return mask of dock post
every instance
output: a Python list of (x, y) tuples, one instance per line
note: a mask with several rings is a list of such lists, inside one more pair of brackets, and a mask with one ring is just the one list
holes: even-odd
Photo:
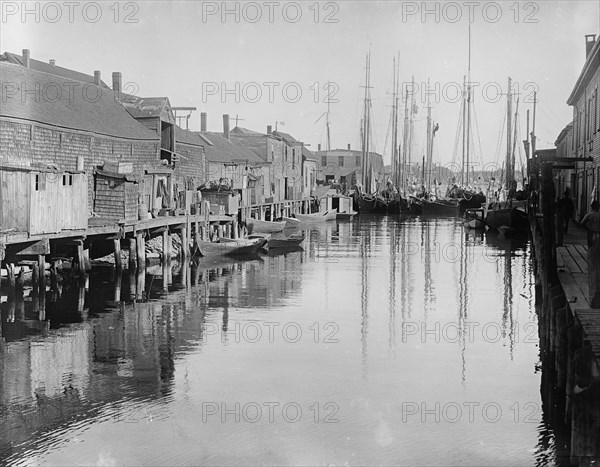
[(16, 285), (16, 279), (15, 275), (14, 264), (12, 263), (7, 263), (6, 265), (7, 271), (7, 275), (8, 283), (9, 287), (14, 289)]
[(543, 236), (546, 282), (550, 286), (557, 283), (557, 279), (556, 244), (555, 239), (555, 193), (554, 184), (552, 176), (552, 166), (548, 163), (542, 164), (542, 199), (543, 221)]
[(83, 241), (79, 240), (78, 242), (77, 240), (77, 246), (78, 270), (82, 272), (85, 270), (85, 263), (84, 254)]
[(128, 266), (130, 271), (134, 271), (136, 268), (136, 239), (133, 237), (129, 239), (129, 253)]
[(238, 227), (238, 223), (236, 219), (235, 218), (232, 222), (232, 238), (234, 239), (238, 239), (239, 237)]
[(163, 243), (162, 241), (163, 255), (163, 260), (165, 263), (170, 262), (171, 258), (171, 249), (169, 244), (171, 240), (170, 234), (167, 227), (167, 229), (162, 233), (162, 237)]
[(182, 260), (186, 259), (188, 255), (189, 244), (188, 237), (188, 231), (187, 224), (185, 224), (181, 229), (180, 233), (181, 239), (181, 243), (180, 256)]
[(36, 261), (33, 265), (32, 276), (32, 282), (33, 292), (37, 292), (40, 282), (40, 274), (39, 265)]
[(90, 252), (89, 248), (87, 248), (83, 250), (84, 270), (84, 271), (88, 272), (91, 271), (91, 267)]
[(118, 270), (121, 270), (122, 268), (121, 248), (120, 239), (113, 239), (113, 248), (115, 261), (115, 265)]
[(224, 237), (223, 236), (223, 226), (219, 223), (217, 226), (217, 234), (218, 238)]
[(144, 269), (145, 267), (146, 256), (145, 251), (145, 243), (144, 236), (143, 232), (137, 232), (136, 236), (137, 258), (138, 269)]
[(589, 300), (592, 309), (596, 309), (600, 308), (600, 232), (588, 232), (589, 239), (588, 244), (588, 272), (589, 294)]
[(39, 277), (38, 277), (41, 290), (45, 289), (44, 285), (45, 283), (45, 255), (38, 255), (38, 261)]

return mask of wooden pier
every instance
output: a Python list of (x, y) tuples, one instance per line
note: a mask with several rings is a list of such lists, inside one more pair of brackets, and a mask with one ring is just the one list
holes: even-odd
[(589, 277), (591, 268), (600, 268), (600, 264), (588, 261), (587, 233), (577, 225), (572, 225), (570, 233), (565, 236), (561, 245), (556, 247), (552, 192), (546, 199), (543, 213), (531, 217), (531, 229), (535, 256), (537, 308), (542, 366), (542, 397), (545, 412), (556, 437), (557, 454), (572, 465), (593, 465), (600, 460), (600, 309), (591, 308)]

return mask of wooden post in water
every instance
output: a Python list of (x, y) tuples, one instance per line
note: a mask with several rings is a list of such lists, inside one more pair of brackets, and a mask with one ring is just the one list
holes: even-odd
[(78, 239), (77, 244), (77, 256), (78, 270), (82, 272), (85, 271), (85, 263), (84, 254), (83, 241)]
[(129, 253), (128, 266), (130, 271), (135, 271), (136, 267), (136, 239), (132, 237), (132, 238), (129, 239)]
[(121, 248), (120, 239), (116, 238), (118, 239), (113, 239), (113, 247), (115, 263), (117, 270), (121, 270), (122, 268)]
[(217, 237), (219, 238), (223, 237), (223, 226), (219, 223), (216, 228), (217, 228)]
[(32, 282), (33, 292), (37, 292), (40, 282), (40, 274), (39, 265), (36, 261), (33, 265), (32, 276)]
[(188, 231), (187, 224), (182, 227), (180, 232), (181, 240), (181, 245), (180, 256), (184, 261), (187, 257), (188, 255), (189, 244), (188, 237)]
[(589, 295), (589, 299), (592, 309), (600, 309), (600, 232), (588, 232), (588, 273)]
[(12, 263), (7, 263), (6, 265), (7, 271), (7, 275), (8, 283), (9, 287), (14, 289), (16, 285), (16, 281), (14, 264)]
[(39, 254), (37, 260), (38, 258), (39, 279), (39, 281), (40, 289), (44, 291), (45, 293), (45, 255)]
[(171, 251), (170, 245), (171, 239), (170, 234), (167, 228), (162, 234), (163, 261), (165, 263), (167, 263), (171, 261)]
[(145, 251), (145, 244), (144, 233), (138, 231), (136, 235), (137, 259), (137, 266), (139, 270), (144, 269), (145, 267), (146, 256)]
[(238, 239), (239, 237), (238, 227), (238, 223), (237, 219), (234, 219), (232, 222), (232, 238), (234, 239)]

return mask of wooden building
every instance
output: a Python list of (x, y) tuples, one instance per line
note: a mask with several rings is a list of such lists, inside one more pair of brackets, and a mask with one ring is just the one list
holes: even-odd
[(139, 196), (140, 190), (139, 186), (141, 178), (138, 176), (99, 169), (96, 169), (94, 174), (95, 184), (94, 212), (100, 217), (118, 222), (134, 220), (138, 220), (139, 214)]
[(233, 189), (240, 192), (242, 206), (248, 206), (252, 204), (260, 204), (273, 201), (272, 187), (270, 182), (271, 176), (271, 163), (265, 161), (252, 150), (242, 144), (237, 144), (231, 139), (229, 129), (229, 115), (224, 115), (223, 133), (206, 131), (206, 114), (202, 113), (202, 130), (198, 135), (205, 141), (205, 154), (208, 168), (207, 179), (217, 181), (227, 179), (231, 181)]
[(85, 173), (79, 172), (66, 172), (48, 168), (24, 167), (0, 165), (0, 233), (17, 233), (21, 232), (36, 235), (58, 233), (64, 230), (82, 230), (87, 228), (88, 216), (87, 195), (87, 177)]
[(303, 146), (302, 149), (302, 198), (307, 199), (316, 191), (317, 185), (318, 159), (314, 153)]
[[(2, 104), (0, 108), (0, 164), (15, 166), (36, 165), (42, 167), (50, 165), (57, 168), (59, 172), (73, 172), (82, 171), (90, 175), (87, 181), (87, 207), (91, 211), (94, 205), (94, 170), (106, 163), (130, 163), (133, 172), (142, 173), (146, 170), (160, 168), (160, 137), (135, 120), (114, 97), (114, 93), (101, 81), (99, 72), (95, 72), (90, 81), (75, 81), (71, 71), (52, 65), (56, 74), (30, 68), (32, 61), (26, 58), (22, 64), (0, 59), (0, 79), (4, 87)], [(76, 198), (77, 202), (83, 202), (83, 198)]]
[[(320, 168), (318, 172), (318, 181), (326, 184), (335, 181), (350, 188), (355, 180), (362, 180), (362, 151), (358, 150), (351, 150), (349, 144), (347, 149), (337, 149), (321, 151), (320, 149), (315, 154), (320, 161)], [(381, 184), (385, 183), (385, 172), (382, 155), (372, 152), (370, 154), (374, 182)]]
[(574, 197), (578, 210), (578, 218), (581, 219), (589, 210), (591, 202), (599, 197), (600, 165), (600, 100), (598, 96), (598, 90), (600, 86), (600, 40), (596, 40), (596, 35), (586, 35), (586, 59), (582, 70), (566, 103), (573, 107), (573, 119), (572, 156), (578, 158), (592, 157), (594, 162), (576, 162), (574, 172)]

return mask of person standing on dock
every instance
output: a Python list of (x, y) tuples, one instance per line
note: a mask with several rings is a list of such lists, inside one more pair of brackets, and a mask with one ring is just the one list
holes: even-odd
[[(557, 201), (557, 217), (562, 219), (564, 223), (564, 234), (568, 234), (568, 230), (570, 221), (573, 217), (574, 211), (575, 209), (573, 201), (570, 197), (570, 192), (567, 188), (564, 192), (563, 197)], [(559, 225), (559, 229), (563, 227), (563, 225)]]
[(600, 308), (600, 211), (600, 201), (594, 200), (591, 205), (592, 211), (586, 214), (580, 223), (588, 229), (588, 265), (590, 302), (592, 308)]

